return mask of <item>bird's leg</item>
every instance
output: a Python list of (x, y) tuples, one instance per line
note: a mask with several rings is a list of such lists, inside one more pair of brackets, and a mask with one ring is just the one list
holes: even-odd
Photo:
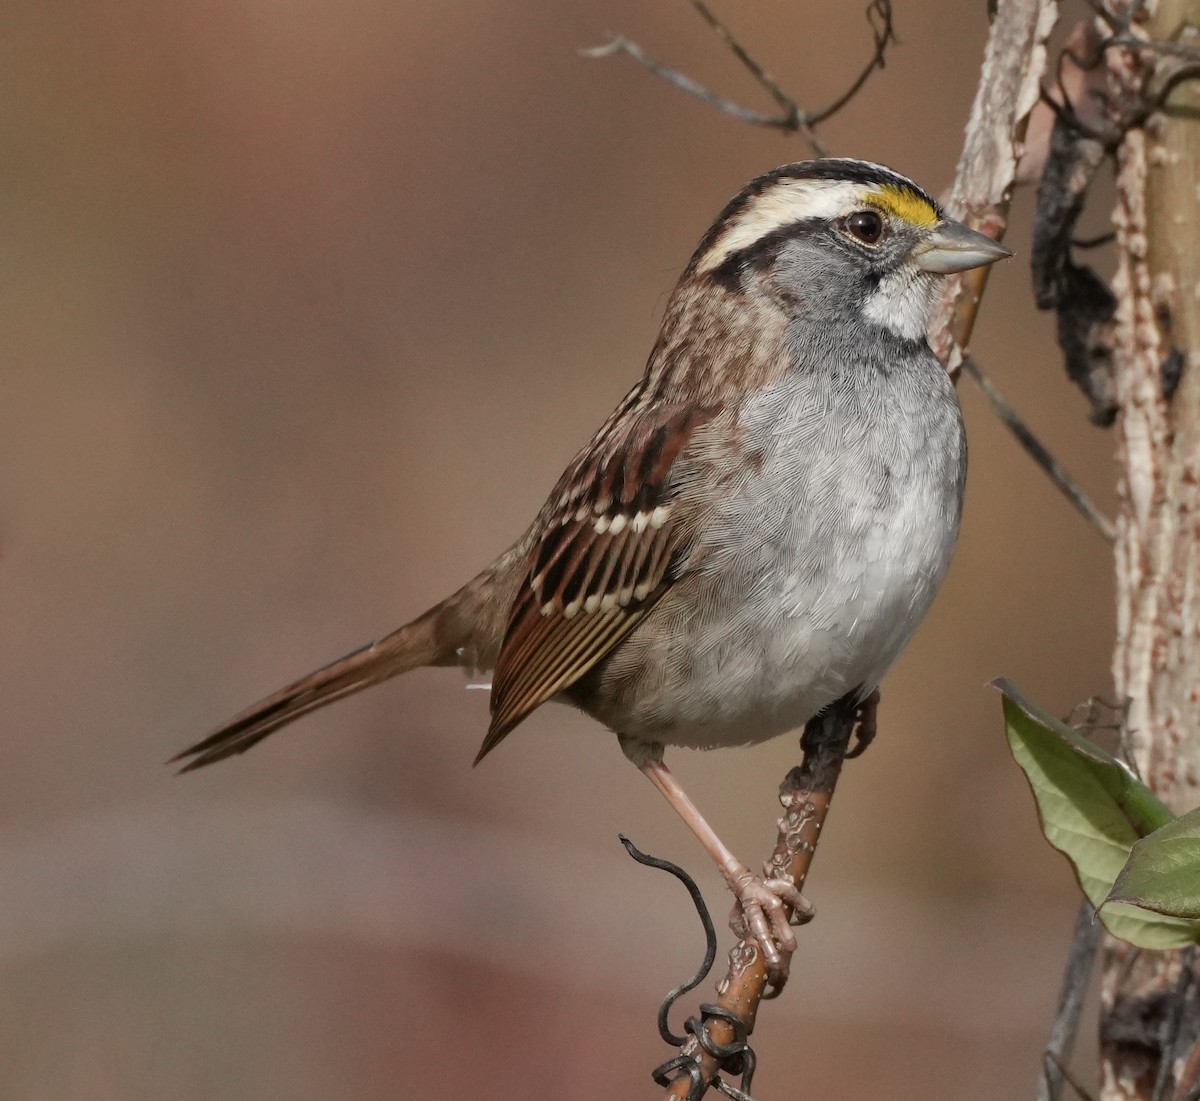
[(772, 985), (779, 985), (786, 980), (791, 956), (798, 944), (790, 925), (789, 907), (802, 921), (811, 917), (811, 906), (792, 882), (782, 879), (764, 879), (753, 874), (747, 866), (738, 860), (714, 831), (662, 761), (661, 750), (646, 759), (633, 758), (639, 768), (663, 794), (716, 863), (739, 904), (741, 913), (730, 925), (740, 937), (748, 930), (760, 946)]

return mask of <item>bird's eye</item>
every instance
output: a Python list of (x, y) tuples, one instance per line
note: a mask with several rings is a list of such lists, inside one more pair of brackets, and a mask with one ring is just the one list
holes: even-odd
[(850, 214), (845, 220), (845, 229), (852, 236), (861, 242), (870, 245), (876, 244), (880, 239), (883, 233), (883, 220), (880, 214), (872, 210), (861, 210)]

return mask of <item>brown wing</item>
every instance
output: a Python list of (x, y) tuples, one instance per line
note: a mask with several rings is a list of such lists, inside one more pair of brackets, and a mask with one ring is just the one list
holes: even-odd
[(516, 597), (494, 675), (491, 696), (492, 720), (476, 763), (534, 709), (580, 679), (624, 638), (668, 590), (690, 543), (693, 525), (676, 495), (671, 476), (673, 464), (697, 427), (710, 421), (719, 410), (677, 407), (649, 412), (637, 409), (633, 393), (598, 434), (591, 447), (568, 468), (539, 519), (542, 533), (530, 556), (529, 567)]

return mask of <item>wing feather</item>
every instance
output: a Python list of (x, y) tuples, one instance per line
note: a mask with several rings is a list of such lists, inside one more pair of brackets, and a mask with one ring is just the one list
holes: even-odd
[(574, 684), (616, 647), (669, 590), (687, 556), (695, 525), (688, 502), (678, 496), (674, 465), (696, 430), (717, 416), (718, 407), (653, 409), (625, 402), (602, 429), (591, 446), (567, 470), (537, 522), (541, 532), (513, 607), (493, 679), (491, 725), (476, 760), (480, 760), (537, 706)]

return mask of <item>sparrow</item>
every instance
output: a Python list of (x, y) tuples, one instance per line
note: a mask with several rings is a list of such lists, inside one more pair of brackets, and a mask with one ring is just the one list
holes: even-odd
[(796, 944), (787, 910), (807, 908), (794, 883), (758, 878), (723, 843), (663, 763), (664, 746), (711, 748), (754, 744), (796, 729), (837, 700), (867, 700), (913, 634), (946, 574), (959, 531), (967, 461), (964, 427), (954, 388), (925, 336), (940, 278), (1007, 258), (1010, 249), (950, 218), (927, 192), (890, 168), (857, 159), (823, 159), (784, 165), (751, 181), (730, 200), (700, 241), (667, 303), (662, 327), (641, 377), (568, 466), (525, 534), (457, 592), (390, 634), (302, 677), (247, 709), (174, 758), (187, 772), (243, 752), (273, 732), (318, 708), (419, 666), (456, 666), (492, 673), (489, 724), (476, 765), (537, 708), (551, 699), (573, 704), (615, 734), (623, 752), (665, 796), (718, 865), (772, 974), (779, 975)]

